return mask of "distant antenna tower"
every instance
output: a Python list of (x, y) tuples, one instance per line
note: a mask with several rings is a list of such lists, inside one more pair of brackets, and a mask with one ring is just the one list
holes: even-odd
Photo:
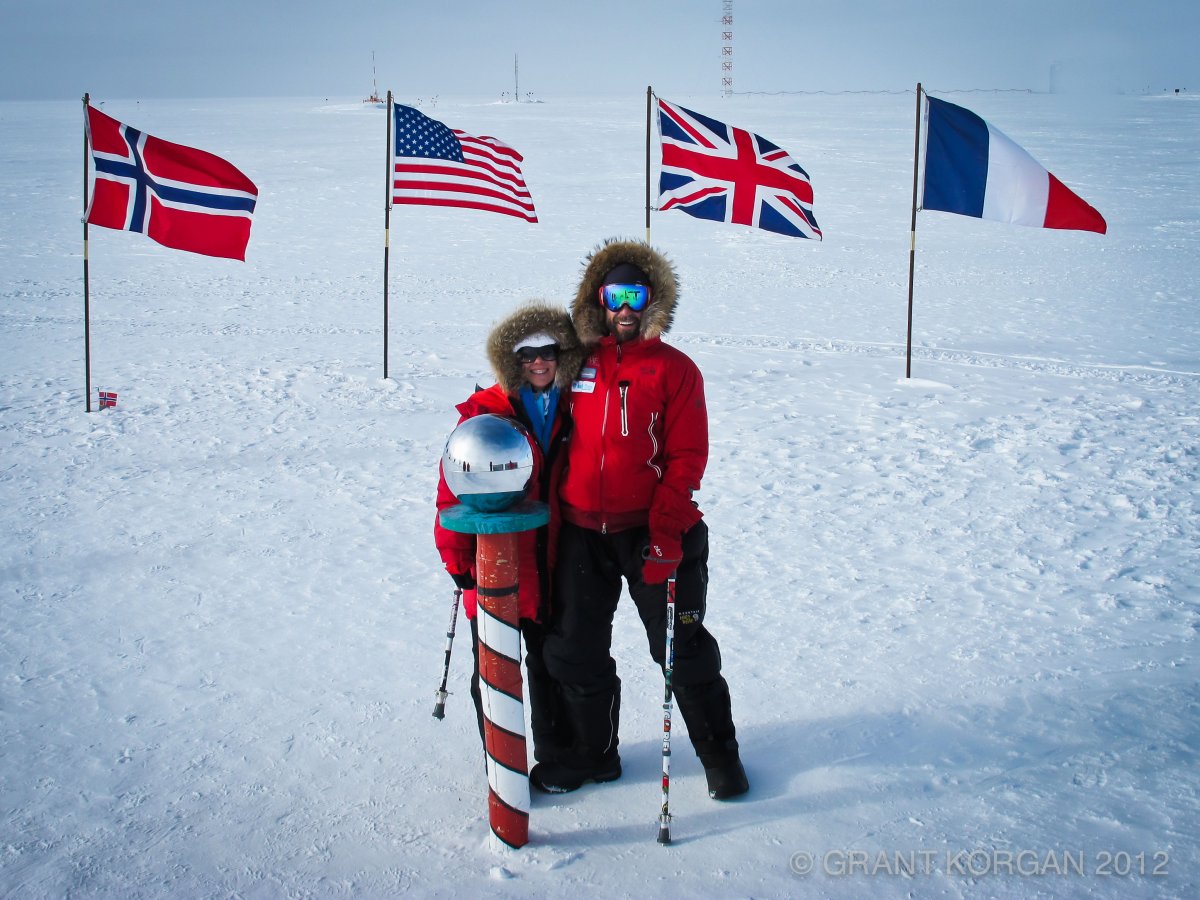
[(732, 96), (733, 88), (733, 0), (723, 0), (722, 31), (722, 96), (727, 97)]
[(516, 102), (520, 102), (518, 67), (518, 55), (514, 53), (514, 97)]

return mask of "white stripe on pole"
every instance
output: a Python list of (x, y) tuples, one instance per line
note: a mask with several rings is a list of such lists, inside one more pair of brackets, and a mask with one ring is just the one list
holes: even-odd
[(522, 702), (501, 691), (495, 690), (484, 683), (482, 687), (484, 711), (485, 717), (491, 722), (501, 728), (513, 734), (524, 736), (524, 708)]
[(487, 768), (490, 787), (506, 804), (522, 812), (528, 812), (530, 808), (530, 794), (527, 774), (515, 772), (497, 763), (489, 757)]
[(521, 655), (520, 649), (521, 645), (519, 629), (487, 612), (488, 611), (480, 604), (478, 615), (478, 629), (481, 640), (490, 648), (497, 653), (519, 664)]

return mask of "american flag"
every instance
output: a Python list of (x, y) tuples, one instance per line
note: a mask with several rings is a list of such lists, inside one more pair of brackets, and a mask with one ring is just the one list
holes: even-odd
[(450, 128), (410, 107), (397, 104), (394, 109), (394, 157), (393, 202), (399, 204), (459, 207), (495, 212), (537, 222), (534, 206), (519, 165), (523, 158), (517, 151), (495, 138), (488, 136), (475, 137), (459, 130)]
[(759, 136), (660, 99), (658, 105), (662, 153), (659, 210), (678, 209), (698, 218), (752, 226), (786, 235), (819, 240), (823, 237), (812, 212), (813, 190), (807, 174), (782, 148)]

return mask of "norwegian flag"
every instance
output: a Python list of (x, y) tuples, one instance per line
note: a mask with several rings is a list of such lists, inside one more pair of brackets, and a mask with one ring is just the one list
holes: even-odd
[(101, 390), (98, 392), (99, 406), (102, 409), (116, 407), (117, 403), (118, 394), (115, 392)]
[(86, 110), (88, 139), (95, 170), (95, 185), (84, 221), (102, 227), (143, 233), (164, 246), (211, 256), (244, 260), (258, 191), (253, 182), (229, 162), (210, 153), (159, 139), (118, 121), (89, 105)]
[(760, 136), (721, 122), (658, 98), (658, 107), (662, 154), (659, 205), (660, 211), (676, 208), (698, 218), (750, 226), (790, 236), (820, 240), (823, 236), (812, 212), (813, 192), (807, 173), (781, 148)]

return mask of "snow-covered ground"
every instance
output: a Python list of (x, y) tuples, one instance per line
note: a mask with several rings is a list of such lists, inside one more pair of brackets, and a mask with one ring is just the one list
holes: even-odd
[(914, 100), (907, 96), (667, 97), (775, 140), (811, 173), (824, 243), (811, 243), (669, 213), (652, 217), (653, 240), (677, 262), (683, 298), (671, 340), (698, 360), (707, 380), (713, 451), (700, 499), (713, 533), (709, 624), (721, 643), (752, 792), (739, 802), (713, 803), (680, 727), (672, 769), (673, 846), (657, 845), (662, 687), (630, 603), (619, 609), (614, 652), (625, 684), (621, 781), (533, 801), (529, 846), (501, 852), (489, 842), (482, 757), (466, 687), (470, 656), (460, 629), (446, 720), (431, 718), (453, 589), (431, 544), (436, 463), (459, 401), (488, 376), (482, 342), (490, 325), (527, 297), (570, 300), (583, 255), (606, 235), (644, 236), (644, 96), (517, 105), (443, 98), (430, 114), (469, 132), (497, 135), (521, 150), (541, 224), (466, 212), (396, 208), (391, 221), (391, 377), (382, 379), (385, 114), (353, 101), (107, 101), (104, 111), (159, 136), (225, 155), (259, 183), (261, 198), (245, 265), (167, 250), (137, 235), (91, 229), (93, 387), (119, 391), (117, 409), (85, 413), (82, 299), (82, 116), (78, 103), (0, 103), (0, 892), (13, 897), (657, 896), (662, 897), (1196, 897), (1200, 891), (1200, 695), (1195, 645), (1200, 619), (1200, 297), (1200, 101), (1175, 96), (1099, 98), (986, 93), (948, 96), (1000, 127), (1108, 218), (1109, 235), (1036, 230), (929, 212), (918, 215), (913, 379), (903, 378)]

